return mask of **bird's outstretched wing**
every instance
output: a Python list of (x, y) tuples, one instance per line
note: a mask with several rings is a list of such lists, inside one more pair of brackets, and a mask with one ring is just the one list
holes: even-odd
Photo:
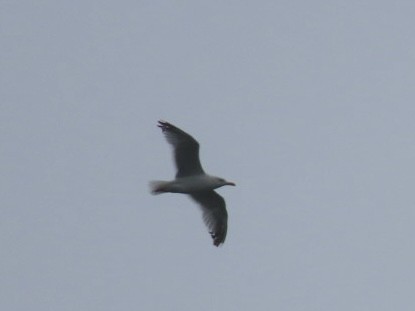
[(167, 122), (163, 121), (159, 121), (158, 125), (162, 130), (168, 142), (173, 146), (174, 150), (174, 157), (177, 169), (176, 177), (182, 177), (194, 175), (203, 174), (204, 172), (201, 165), (199, 157), (199, 145), (197, 141), (191, 136), (182, 130)]
[(227, 231), (227, 227), (228, 213), (227, 215), (225, 200), (218, 194), (214, 190), (208, 191), (198, 192), (190, 194), (191, 198), (200, 204), (203, 214), (203, 219), (212, 237), (214, 246), (218, 246), (224, 242), (226, 237)]

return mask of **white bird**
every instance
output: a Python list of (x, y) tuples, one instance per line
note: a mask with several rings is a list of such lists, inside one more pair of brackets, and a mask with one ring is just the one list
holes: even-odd
[(175, 193), (182, 193), (187, 194), (200, 205), (203, 213), (203, 219), (212, 237), (214, 246), (218, 246), (224, 242), (227, 234), (227, 221), (228, 217), (225, 200), (213, 190), (226, 185), (236, 186), (233, 182), (226, 181), (222, 178), (206, 174), (202, 168), (199, 158), (199, 143), (191, 136), (182, 130), (167, 122), (163, 121), (159, 121), (158, 125), (162, 130), (167, 140), (174, 147), (174, 157), (177, 169), (176, 179), (172, 181), (152, 181), (150, 184), (152, 194), (159, 194), (168, 192)]

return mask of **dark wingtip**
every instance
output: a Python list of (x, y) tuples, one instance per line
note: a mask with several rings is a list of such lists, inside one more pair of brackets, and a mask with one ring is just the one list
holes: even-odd
[(166, 121), (162, 120), (159, 120), (157, 126), (161, 128), (162, 130), (163, 131), (164, 131), (171, 127), (171, 124)]
[(224, 238), (219, 237), (221, 236), (216, 235), (212, 232), (210, 232), (211, 236), (213, 240), (213, 245), (217, 247), (224, 243)]
[(224, 241), (216, 240), (214, 240), (213, 243), (214, 246), (218, 247), (223, 244)]

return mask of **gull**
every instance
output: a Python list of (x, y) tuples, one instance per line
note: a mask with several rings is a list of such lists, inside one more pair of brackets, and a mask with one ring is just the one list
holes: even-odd
[(193, 137), (177, 127), (165, 121), (159, 121), (158, 125), (161, 129), (167, 140), (173, 146), (174, 152), (174, 158), (177, 169), (176, 178), (171, 181), (154, 181), (150, 182), (151, 194), (174, 193), (179, 193), (188, 194), (192, 199), (198, 203), (201, 208), (203, 215), (203, 219), (213, 240), (213, 243), (216, 247), (225, 242), (227, 231), (227, 222), (228, 216), (225, 201), (214, 189), (227, 185), (235, 186), (235, 183), (227, 181), (222, 178), (206, 174), (202, 168), (199, 157), (199, 144)]

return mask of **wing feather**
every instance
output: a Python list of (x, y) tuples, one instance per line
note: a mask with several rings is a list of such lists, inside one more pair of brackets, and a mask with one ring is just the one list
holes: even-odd
[(203, 214), (203, 219), (212, 237), (214, 246), (218, 246), (224, 242), (226, 237), (227, 231), (227, 223), (228, 217), (225, 200), (218, 194), (213, 190), (211, 191), (198, 192), (190, 194), (190, 195), (201, 207)]
[(204, 172), (201, 165), (199, 157), (199, 143), (191, 136), (182, 130), (171, 124), (167, 122), (163, 121), (159, 121), (158, 125), (162, 130), (168, 142), (173, 146), (174, 150), (174, 155), (175, 163), (177, 168), (177, 172), (176, 177), (182, 177), (200, 174), (203, 174)]

